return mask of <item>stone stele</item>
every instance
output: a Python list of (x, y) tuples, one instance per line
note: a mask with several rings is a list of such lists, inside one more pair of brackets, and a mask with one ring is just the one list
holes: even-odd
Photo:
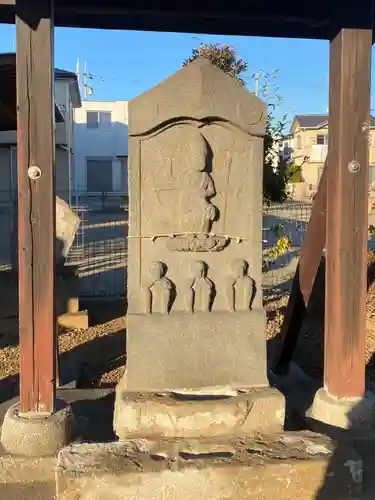
[[(75, 236), (80, 224), (80, 219), (77, 215), (64, 200), (56, 196), (56, 265), (63, 265), (73, 244)], [(14, 216), (14, 224), (12, 238), (12, 269), (18, 269), (18, 260), (17, 258), (18, 252), (17, 248), (18, 244), (18, 225), (17, 212)]]
[(123, 403), (122, 391), (171, 391), (181, 388), (202, 388), (208, 386), (226, 386), (257, 389), (268, 387), (266, 368), (265, 314), (262, 305), (262, 191), (263, 145), (267, 113), (266, 105), (232, 78), (203, 58), (189, 64), (157, 86), (131, 101), (129, 105), (129, 187), (130, 199), (129, 222), (127, 363), (126, 373), (117, 390), (116, 414)]

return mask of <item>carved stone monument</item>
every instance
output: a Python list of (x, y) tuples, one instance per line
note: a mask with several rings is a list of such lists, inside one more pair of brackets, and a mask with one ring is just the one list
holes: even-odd
[(281, 426), (284, 404), (281, 396), (268, 388), (265, 332), (266, 318), (262, 303), (262, 191), (263, 145), (267, 112), (266, 105), (237, 82), (204, 59), (198, 59), (152, 89), (129, 103), (129, 185), (130, 199), (129, 222), (127, 362), (126, 374), (116, 390), (115, 429), (119, 437), (129, 436), (140, 424), (129, 423), (129, 404), (135, 412), (128, 395), (137, 392), (172, 394), (220, 392), (220, 387), (229, 387), (231, 391), (251, 392), (254, 403), (254, 389), (260, 390), (263, 403), (271, 395), (274, 420), (278, 410), (277, 425)]

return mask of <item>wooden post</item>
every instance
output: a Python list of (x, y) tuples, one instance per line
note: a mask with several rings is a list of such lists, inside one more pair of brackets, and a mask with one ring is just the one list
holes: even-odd
[(37, 2), (30, 0), (17, 0), (16, 10), (17, 62), (17, 105), (18, 177), (18, 239), (19, 261), (19, 311), (20, 345), (20, 413), (53, 413), (55, 408), (55, 376), (56, 328), (54, 287), (55, 273), (55, 186), (54, 163), (55, 150), (54, 137), (54, 108), (53, 23), (52, 0), (41, 0)]
[(329, 142), (329, 165), (327, 183), (326, 274), (325, 335), (325, 355), (324, 384), (326, 392), (338, 398), (363, 396), (365, 387), (365, 322), (367, 233), (367, 218), (369, 145), (370, 95), (370, 81), (372, 38), (372, 29), (342, 29), (330, 43)]
[(297, 345), (298, 337), (303, 321), (322, 257), (325, 244), (326, 232), (326, 210), (327, 176), (328, 163), (326, 162), (316, 195), (300, 255), (299, 263), (296, 270), (291, 291), (280, 334), (280, 340), (279, 349), (275, 354), (275, 358), (273, 364), (273, 371), (278, 374), (286, 374), (288, 369)]

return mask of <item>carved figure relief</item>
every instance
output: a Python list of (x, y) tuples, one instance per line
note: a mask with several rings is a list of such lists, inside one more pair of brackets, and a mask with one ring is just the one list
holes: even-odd
[(214, 220), (218, 219), (219, 211), (211, 200), (216, 194), (214, 182), (210, 174), (209, 145), (198, 129), (188, 126), (181, 135), (181, 142), (177, 148), (179, 156), (181, 171), (178, 177), (178, 182), (180, 193), (179, 207), (180, 223), (180, 232), (189, 234), (177, 236), (167, 241), (167, 248), (173, 251), (202, 252), (223, 250), (231, 241), (227, 238), (210, 234)]
[(156, 313), (161, 313), (165, 314), (169, 313), (175, 287), (171, 280), (166, 277), (167, 267), (163, 262), (156, 261), (151, 264), (150, 273), (151, 280), (145, 288), (145, 311), (147, 314)]
[(212, 224), (217, 214), (217, 209), (210, 201), (216, 194), (214, 183), (212, 178), (206, 170), (207, 168), (208, 150), (206, 141), (202, 135), (197, 129), (192, 130), (196, 133), (190, 134), (188, 148), (188, 155), (186, 159), (186, 168), (181, 177), (180, 184), (182, 191), (180, 203), (181, 217), (183, 230), (189, 232), (202, 232), (207, 233), (211, 231)]
[(255, 292), (255, 284), (253, 279), (248, 274), (248, 263), (242, 259), (236, 259), (231, 266), (231, 276), (228, 280), (226, 294), (228, 307), (231, 312), (238, 311), (243, 311), (250, 310)]
[(190, 280), (186, 300), (186, 307), (189, 312), (201, 311), (202, 312), (207, 312), (211, 311), (215, 288), (214, 284), (207, 276), (208, 267), (206, 263), (202, 261), (195, 261), (192, 266), (192, 272), (193, 276), (191, 282)]

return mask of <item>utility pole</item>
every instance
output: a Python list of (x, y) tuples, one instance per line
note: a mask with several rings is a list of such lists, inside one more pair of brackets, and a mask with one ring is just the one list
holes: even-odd
[(255, 95), (258, 96), (259, 92), (259, 82), (261, 74), (260, 72), (256, 72), (254, 76), (255, 80)]
[(84, 64), (83, 79), (83, 88), (84, 100), (88, 100), (86, 99), (93, 94), (93, 89), (94, 91), (93, 85), (89, 85), (88, 83), (88, 79), (92, 79), (92, 75), (91, 74), (87, 72), (87, 63), (86, 60)]
[(87, 89), (87, 62), (85, 61), (84, 65), (83, 80), (84, 96), (84, 100), (87, 100), (87, 94), (88, 96)]

